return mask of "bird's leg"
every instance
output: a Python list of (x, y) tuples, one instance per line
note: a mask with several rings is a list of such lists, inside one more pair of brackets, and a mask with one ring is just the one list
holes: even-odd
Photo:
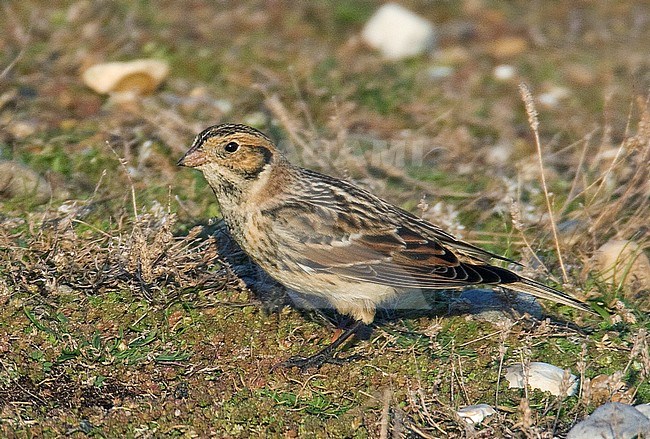
[(362, 327), (364, 326), (363, 321), (357, 321), (350, 327), (333, 342), (315, 354), (308, 357), (294, 356), (283, 362), (277, 364), (274, 368), (279, 366), (286, 367), (297, 367), (304, 371), (312, 367), (319, 368), (325, 363), (338, 364), (343, 364), (344, 360), (339, 359), (334, 357), (335, 350), (342, 345)]

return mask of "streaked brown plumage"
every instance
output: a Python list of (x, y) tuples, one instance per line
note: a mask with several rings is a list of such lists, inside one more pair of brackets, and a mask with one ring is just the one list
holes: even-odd
[(566, 294), (488, 262), (491, 258), (509, 260), (457, 239), (437, 226), (388, 203), (351, 183), (292, 165), (263, 133), (244, 125), (226, 124), (210, 127), (197, 136), (191, 148), (179, 161), (179, 165), (197, 168), (203, 173), (218, 199), (224, 219), (234, 239), (269, 274), (284, 285), (300, 292), (325, 298), (340, 312), (365, 323), (373, 322), (376, 307), (404, 291), (457, 288), (480, 284), (497, 285), (588, 311), (587, 305)]

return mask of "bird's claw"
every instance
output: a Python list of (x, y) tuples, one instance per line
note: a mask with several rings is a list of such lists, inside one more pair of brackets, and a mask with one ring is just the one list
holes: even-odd
[(291, 357), (288, 359), (273, 366), (272, 371), (279, 367), (290, 368), (297, 367), (303, 373), (312, 368), (318, 369), (325, 364), (342, 365), (359, 357), (358, 355), (354, 355), (344, 358), (337, 358), (330, 352), (320, 352), (308, 357), (296, 356)]

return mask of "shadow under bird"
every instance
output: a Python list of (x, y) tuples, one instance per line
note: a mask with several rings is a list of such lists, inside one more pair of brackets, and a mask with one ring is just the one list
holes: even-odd
[(248, 255), (271, 276), (290, 289), (325, 299), (340, 313), (351, 316), (356, 322), (333, 343), (311, 357), (293, 357), (283, 365), (300, 367), (317, 366), (332, 360), (334, 351), (361, 327), (372, 322), (378, 306), (409, 292), (442, 289), (455, 289), (478, 284), (497, 285), (590, 312), (590, 307), (571, 296), (509, 270), (488, 263), (492, 259), (511, 261), (456, 238), (439, 227), (395, 206), (348, 182), (292, 165), (267, 136), (252, 127), (236, 124), (223, 124), (207, 128), (196, 137), (193, 144), (177, 164), (200, 170), (215, 193), (225, 222), (233, 238)]

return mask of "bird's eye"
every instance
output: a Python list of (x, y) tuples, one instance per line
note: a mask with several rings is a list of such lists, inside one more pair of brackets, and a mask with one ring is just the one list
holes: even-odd
[(230, 143), (226, 144), (224, 148), (226, 152), (232, 153), (236, 152), (239, 148), (239, 144), (236, 142), (228, 142)]

